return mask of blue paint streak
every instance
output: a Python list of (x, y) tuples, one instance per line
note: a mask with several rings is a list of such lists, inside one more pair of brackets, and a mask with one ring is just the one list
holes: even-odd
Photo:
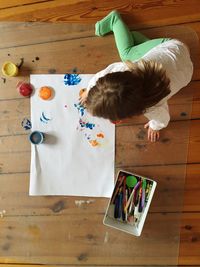
[(83, 116), (85, 112), (85, 107), (83, 106), (79, 103), (78, 104), (74, 104), (74, 105), (77, 109), (79, 112), (81, 116)]
[(47, 124), (47, 121), (44, 121), (40, 116), (40, 121)]
[(44, 112), (42, 112), (42, 116), (44, 120), (48, 121), (51, 120), (47, 118), (44, 114)]
[(81, 79), (79, 75), (80, 74), (75, 74), (76, 73), (72, 74), (65, 74), (64, 79), (64, 84), (67, 85), (78, 85), (76, 84), (80, 83)]
[(26, 118), (25, 117), (21, 123), (22, 127), (26, 130), (28, 130), (32, 128), (32, 124), (30, 120)]
[(95, 126), (95, 124), (89, 122), (85, 122), (80, 119), (79, 122), (81, 127), (84, 128), (88, 128), (92, 130)]

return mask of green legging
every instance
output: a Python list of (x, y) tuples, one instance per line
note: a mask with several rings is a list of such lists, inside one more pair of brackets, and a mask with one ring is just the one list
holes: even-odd
[(170, 40), (170, 38), (164, 38), (150, 39), (138, 32), (134, 31), (131, 32), (121, 18), (121, 17), (117, 11), (113, 11), (110, 13), (104, 18), (100, 21), (97, 22), (95, 26), (95, 34), (99, 36), (103, 36), (108, 33), (112, 31), (113, 31), (117, 48), (122, 61), (128, 60), (132, 60), (132, 61), (140, 59), (143, 56), (150, 50), (156, 46), (166, 41)]

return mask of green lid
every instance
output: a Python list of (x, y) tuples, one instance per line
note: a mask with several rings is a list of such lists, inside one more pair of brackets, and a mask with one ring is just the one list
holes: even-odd
[(127, 176), (126, 179), (126, 185), (131, 188), (133, 188), (137, 183), (137, 178), (134, 176)]

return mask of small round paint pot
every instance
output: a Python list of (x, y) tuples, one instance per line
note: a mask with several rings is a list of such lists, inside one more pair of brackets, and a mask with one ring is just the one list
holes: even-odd
[(21, 95), (25, 97), (30, 97), (33, 91), (32, 85), (30, 83), (22, 82), (18, 82), (17, 87), (17, 89), (20, 94)]
[(127, 176), (126, 179), (126, 184), (129, 188), (133, 188), (137, 183), (137, 178), (136, 177), (131, 175), (132, 176)]
[(19, 71), (17, 65), (16, 65), (13, 63), (9, 61), (8, 61), (4, 62), (4, 63), (2, 67), (2, 73), (6, 76), (13, 77), (17, 76)]
[(40, 88), (39, 93), (40, 98), (44, 100), (48, 100), (52, 98), (52, 89), (51, 88), (47, 86), (44, 86)]
[(45, 138), (44, 133), (43, 133), (39, 131), (33, 131), (29, 136), (29, 141), (33, 144), (37, 145), (43, 143), (43, 142)]

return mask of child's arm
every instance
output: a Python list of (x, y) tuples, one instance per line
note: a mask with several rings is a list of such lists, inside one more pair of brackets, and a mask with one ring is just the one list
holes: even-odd
[(167, 127), (168, 124), (170, 120), (169, 110), (168, 109), (168, 105), (166, 101), (164, 104), (150, 108), (147, 111), (147, 112), (143, 115), (149, 119), (149, 120), (148, 124), (145, 124), (145, 128), (149, 127), (148, 130), (148, 139), (152, 141), (154, 141), (158, 140), (159, 136), (159, 130), (161, 130), (163, 128)]

